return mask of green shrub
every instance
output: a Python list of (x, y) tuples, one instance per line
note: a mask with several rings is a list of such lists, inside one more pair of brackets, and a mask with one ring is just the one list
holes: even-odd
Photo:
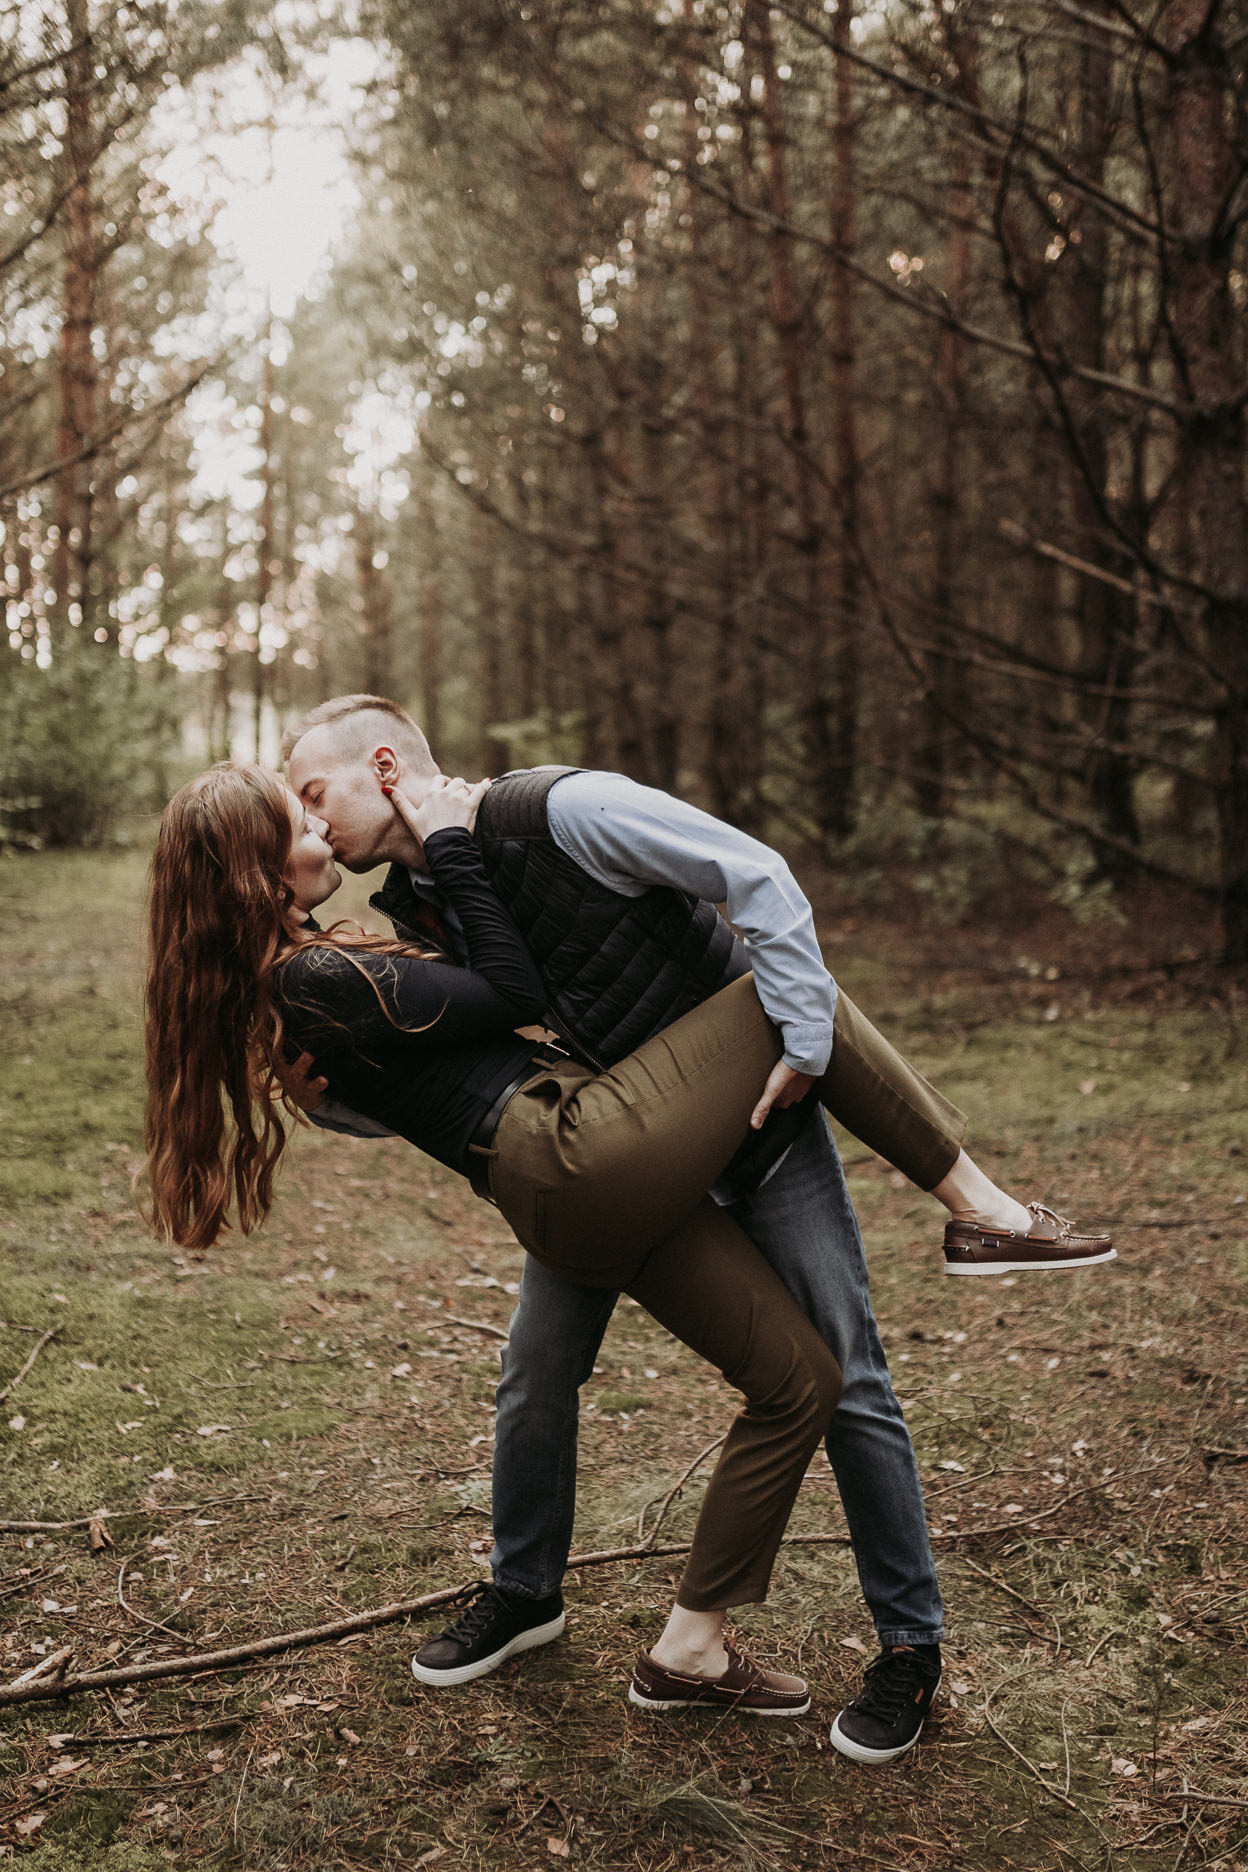
[(78, 845), (109, 837), (120, 816), (160, 805), (167, 794), (171, 762), (177, 747), (175, 722), (158, 672), (141, 670), (110, 648), (74, 639), (46, 669), (8, 652), (0, 666), (0, 846)]

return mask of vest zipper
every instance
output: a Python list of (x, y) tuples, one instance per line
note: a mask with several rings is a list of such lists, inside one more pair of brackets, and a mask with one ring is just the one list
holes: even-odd
[(572, 1056), (591, 1066), (599, 1073), (607, 1072), (608, 1068), (594, 1053), (573, 1035), (565, 1022), (549, 1008), (543, 1016), (543, 1024), (553, 1029), (572, 1051)]

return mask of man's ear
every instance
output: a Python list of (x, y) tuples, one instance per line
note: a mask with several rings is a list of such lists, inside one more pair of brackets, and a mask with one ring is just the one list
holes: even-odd
[(401, 777), (400, 763), (398, 757), (393, 749), (385, 745), (375, 748), (372, 758), (372, 766), (380, 781), (390, 785), (396, 784)]

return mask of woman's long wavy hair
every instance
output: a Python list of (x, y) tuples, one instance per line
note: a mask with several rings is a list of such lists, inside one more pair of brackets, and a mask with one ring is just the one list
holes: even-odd
[(188, 783), (172, 798), (163, 817), (151, 866), (146, 996), (147, 1170), (153, 1221), (163, 1235), (186, 1247), (203, 1248), (217, 1240), (232, 1204), (244, 1234), (261, 1222), (271, 1205), (274, 1175), (286, 1140), (275, 1069), (283, 1037), (273, 994), (274, 967), (291, 942), (282, 920), (292, 898), (282, 876), (293, 843), (286, 791), (277, 777), (257, 767), (222, 764)]

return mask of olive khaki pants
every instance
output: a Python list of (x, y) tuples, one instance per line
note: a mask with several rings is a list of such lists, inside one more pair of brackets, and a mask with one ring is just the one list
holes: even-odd
[[(597, 1075), (572, 1060), (541, 1068), (516, 1094), (503, 1112), (495, 1138), (490, 1182), (500, 1208), (525, 1248), (554, 1271), (588, 1286), (622, 1288), (745, 1394), (746, 1406), (731, 1426), (704, 1501), (677, 1602), (692, 1610), (716, 1609), (765, 1597), (774, 1558), (805, 1470), (837, 1405), (841, 1376), (831, 1353), (757, 1249), (706, 1195), (746, 1133), (751, 1111), (782, 1048), (747, 976), (706, 1001), (607, 1072)], [(836, 1090), (839, 1116), (873, 1147), (888, 1134), (888, 1156), (898, 1163), (897, 1130), (905, 1132), (902, 1168), (926, 1187), (940, 1180), (957, 1156), (962, 1117), (896, 1056), (901, 1072), (874, 1062), (871, 1028), (850, 1004), (850, 1019), (839, 1018), (833, 1064), (817, 1088), (826, 1105)], [(844, 1109), (847, 1085), (865, 1108), (852, 1118)]]

